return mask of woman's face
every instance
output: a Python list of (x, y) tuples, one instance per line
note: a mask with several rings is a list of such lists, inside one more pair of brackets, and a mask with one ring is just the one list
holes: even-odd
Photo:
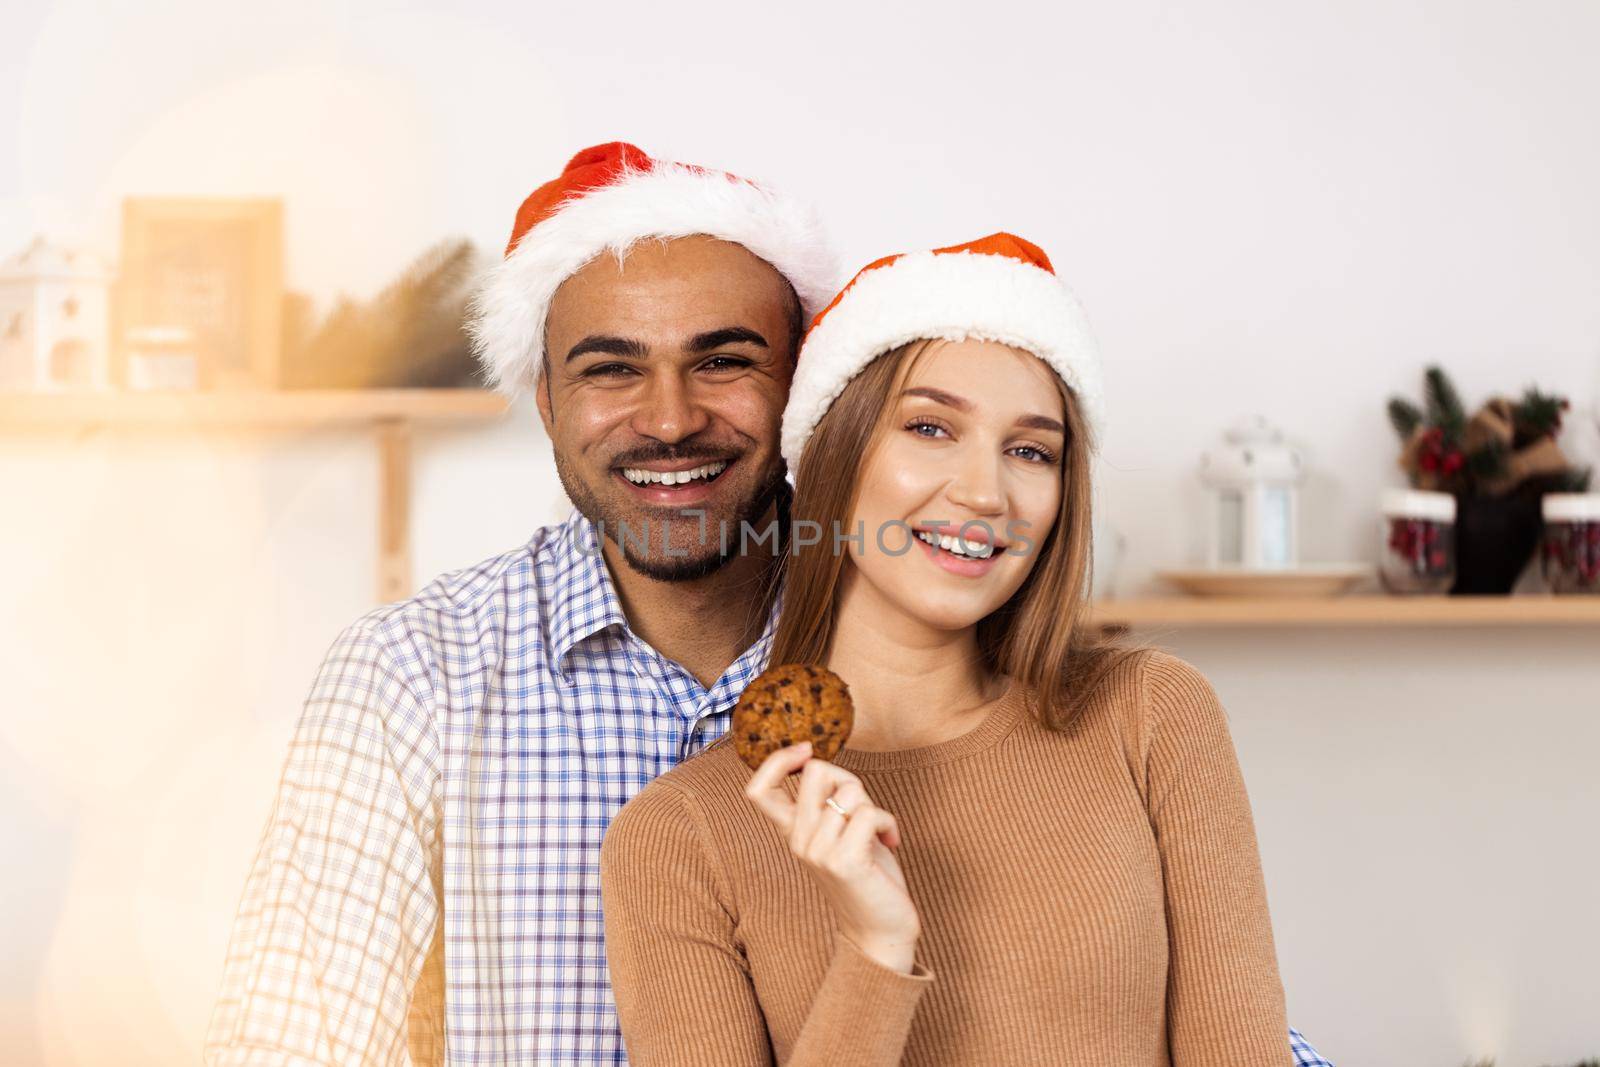
[(865, 462), (856, 509), (846, 534), (864, 530), (864, 548), (844, 543), (852, 568), (846, 568), (845, 587), (933, 627), (947, 631), (971, 626), (1001, 606), (1022, 585), (1056, 519), (1061, 500), (1065, 439), (1065, 411), (1054, 373), (1035, 356), (1002, 344), (973, 340), (930, 343), (890, 399), (887, 423)]

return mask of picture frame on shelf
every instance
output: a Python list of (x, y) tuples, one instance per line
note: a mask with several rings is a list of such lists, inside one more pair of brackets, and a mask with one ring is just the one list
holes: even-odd
[[(130, 359), (143, 359), (151, 337), (186, 335), (194, 367), (180, 377), (185, 386), (206, 390), (274, 389), (279, 387), (284, 282), (282, 201), (274, 198), (130, 198), (123, 203), (122, 263), (117, 326), (117, 381), (122, 386), (152, 388), (152, 375), (131, 372)], [(171, 383), (174, 376), (155, 375), (155, 381)]]

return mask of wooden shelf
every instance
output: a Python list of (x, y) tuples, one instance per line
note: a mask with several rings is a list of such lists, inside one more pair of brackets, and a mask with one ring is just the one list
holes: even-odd
[(1096, 604), (1094, 618), (1102, 625), (1117, 627), (1350, 627), (1600, 626), (1600, 596), (1525, 595), (1494, 597), (1350, 595), (1330, 598), (1308, 599), (1165, 597), (1103, 601)]
[(486, 422), (505, 414), (508, 403), (496, 393), (478, 389), (345, 390), (184, 392), (112, 392), (92, 394), (46, 394), (0, 393), (0, 431), (70, 429), (98, 427), (297, 428), (396, 420), (414, 423)]
[(131, 429), (157, 431), (253, 432), (349, 427), (374, 432), (379, 450), (379, 492), (377, 593), (380, 603), (404, 598), (412, 593), (410, 537), (411, 441), (413, 426), (489, 422), (504, 416), (508, 403), (496, 393), (477, 389), (382, 389), (368, 390), (244, 391), (190, 393), (170, 392), (113, 392), (90, 394), (50, 394), (0, 393), (0, 433), (50, 433), (105, 429)]
[[(379, 450), (378, 596), (383, 602), (411, 595), (409, 527), (411, 432), (415, 425), (489, 423), (505, 415), (508, 403), (496, 393), (474, 389), (386, 389), (186, 393), (0, 394), (0, 433), (75, 431), (98, 428), (199, 429), (207, 432), (288, 430), (344, 426), (374, 431)], [(1102, 625), (1119, 628), (1388, 627), (1600, 626), (1600, 596), (1420, 597), (1351, 595), (1319, 599), (1218, 598), (1171, 596), (1102, 601), (1095, 606), (1094, 619)]]

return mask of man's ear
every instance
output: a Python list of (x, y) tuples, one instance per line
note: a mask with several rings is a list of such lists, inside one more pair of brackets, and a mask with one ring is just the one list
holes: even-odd
[(549, 368), (546, 360), (539, 376), (539, 380), (535, 385), (536, 406), (547, 437), (553, 437), (552, 425), (553, 421), (553, 412)]

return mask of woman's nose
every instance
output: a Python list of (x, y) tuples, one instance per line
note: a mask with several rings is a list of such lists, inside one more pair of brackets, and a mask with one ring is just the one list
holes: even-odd
[(946, 489), (946, 495), (951, 503), (978, 515), (993, 515), (1003, 510), (1005, 496), (998, 459), (980, 448), (969, 447), (961, 450), (961, 455), (954, 457), (956, 465)]
[(651, 376), (640, 396), (632, 421), (632, 427), (639, 435), (671, 443), (687, 438), (705, 429), (710, 424), (710, 416), (702, 404), (698, 402), (690, 385), (676, 374), (656, 374)]

